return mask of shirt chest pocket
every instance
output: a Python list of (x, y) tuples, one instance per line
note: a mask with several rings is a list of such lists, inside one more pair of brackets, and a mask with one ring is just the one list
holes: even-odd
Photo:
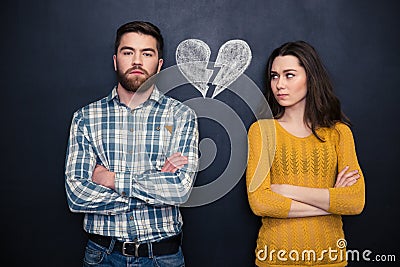
[(170, 146), (172, 137), (173, 125), (169, 124), (157, 123), (151, 124), (153, 125), (148, 125), (146, 133), (146, 143), (145, 141), (146, 150), (151, 156), (153, 161), (154, 160), (158, 159), (163, 156), (163, 160), (170, 155), (169, 151), (171, 150)]

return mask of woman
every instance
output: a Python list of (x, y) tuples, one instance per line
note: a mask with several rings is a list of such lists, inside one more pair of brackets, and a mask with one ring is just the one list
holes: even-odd
[[(249, 143), (249, 158), (246, 176), (249, 202), (254, 213), (263, 219), (257, 242), (256, 266), (346, 266), (345, 240), (342, 225), (341, 215), (355, 215), (362, 212), (364, 205), (364, 179), (356, 155), (354, 142), (348, 119), (342, 112), (339, 101), (333, 92), (333, 88), (326, 71), (317, 53), (312, 46), (302, 40), (284, 44), (272, 52), (267, 65), (267, 84), (266, 97), (275, 120), (259, 120), (250, 127), (248, 135)], [(274, 157), (270, 153), (276, 149)]]

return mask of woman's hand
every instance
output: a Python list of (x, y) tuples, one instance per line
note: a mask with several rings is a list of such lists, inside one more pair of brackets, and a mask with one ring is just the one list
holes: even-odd
[(334, 186), (335, 188), (351, 186), (351, 185), (355, 184), (360, 177), (359, 173), (358, 175), (358, 170), (355, 170), (348, 172), (349, 166), (346, 166), (342, 171), (338, 173), (335, 185)]

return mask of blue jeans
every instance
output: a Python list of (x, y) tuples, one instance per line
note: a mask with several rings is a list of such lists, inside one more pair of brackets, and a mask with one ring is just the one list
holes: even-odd
[(120, 251), (113, 251), (114, 242), (111, 242), (110, 247), (104, 247), (97, 244), (90, 240), (88, 241), (85, 252), (83, 267), (87, 267), (91, 266), (102, 267), (110, 267), (114, 266), (117, 267), (121, 266), (132, 267), (185, 267), (184, 260), (182, 251), (180, 246), (178, 253), (174, 254), (148, 257), (134, 257), (126, 256), (122, 255)]

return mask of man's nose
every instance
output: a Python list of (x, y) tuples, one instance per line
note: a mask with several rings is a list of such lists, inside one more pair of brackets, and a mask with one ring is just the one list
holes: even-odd
[(142, 58), (140, 54), (139, 53), (135, 53), (132, 58), (132, 65), (142, 65)]

